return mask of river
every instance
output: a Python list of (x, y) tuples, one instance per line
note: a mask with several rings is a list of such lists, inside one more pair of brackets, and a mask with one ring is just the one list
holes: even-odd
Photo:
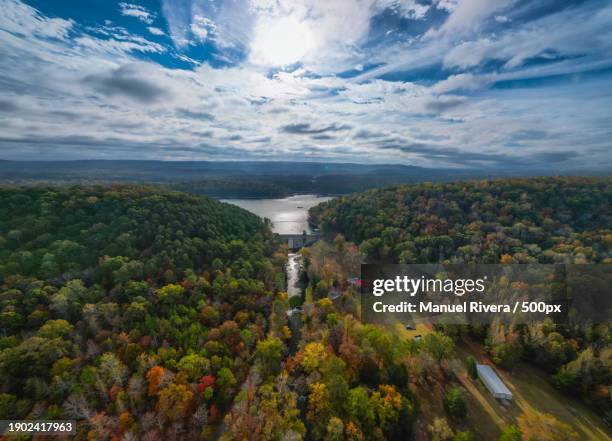
[[(272, 230), (279, 234), (300, 234), (304, 231), (311, 232), (308, 220), (308, 209), (332, 198), (313, 195), (297, 195), (279, 199), (226, 199), (221, 201), (236, 205), (253, 213), (263, 218), (269, 218), (272, 222)], [(287, 283), (287, 292), (289, 297), (302, 295), (302, 288), (299, 283), (301, 267), (300, 257), (299, 253), (289, 253), (286, 267)]]
[[(329, 200), (332, 198), (313, 195), (297, 195), (279, 199), (221, 199), (222, 202), (236, 205), (261, 217), (272, 220), (272, 231), (278, 234), (300, 234), (304, 231), (312, 233), (308, 221), (308, 209), (318, 204)], [(302, 296), (303, 290), (300, 281), (302, 265), (300, 253), (289, 253), (287, 263), (285, 268), (286, 274), (287, 292), (289, 297)], [(300, 339), (302, 322), (299, 308), (287, 310), (288, 323), (292, 332), (292, 336), (289, 348), (292, 355), (297, 351)], [(249, 387), (256, 387), (262, 379), (258, 379), (256, 365), (253, 364), (246, 379), (240, 389), (245, 392)], [(218, 439), (227, 427), (224, 419), (216, 431), (215, 439)]]

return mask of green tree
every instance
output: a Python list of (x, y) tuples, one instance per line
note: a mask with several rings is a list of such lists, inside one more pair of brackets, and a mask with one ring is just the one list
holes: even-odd
[(17, 399), (14, 395), (9, 394), (5, 393), (0, 393), (0, 419), (8, 419), (12, 418), (15, 414)]
[(510, 369), (515, 366), (518, 361), (523, 353), (523, 349), (519, 342), (512, 343), (508, 342), (504, 342), (496, 345), (492, 348), (491, 353), (492, 358), (493, 362), (501, 366), (506, 369)]
[(470, 355), (466, 357), (465, 363), (467, 371), (469, 375), (472, 379), (476, 379), (478, 378), (477, 365), (476, 361), (473, 356)]
[(280, 370), (284, 347), (283, 346), (282, 341), (275, 337), (269, 337), (259, 342), (256, 347), (256, 358), (259, 371), (263, 378), (266, 378), (273, 375), (277, 375)]
[(366, 436), (371, 433), (375, 426), (376, 418), (374, 411), (374, 407), (371, 405), (369, 396), (367, 390), (362, 387), (357, 387), (350, 390), (349, 395), (348, 404), (349, 414), (352, 421), (363, 429), (362, 430)]
[(237, 382), (236, 378), (230, 369), (224, 367), (218, 371), (217, 375), (217, 379), (215, 384), (220, 396), (218, 401), (222, 404), (228, 404), (231, 400), (232, 392)]
[(453, 441), (474, 441), (474, 437), (470, 431), (460, 431), (462, 432), (457, 432), (453, 438)]
[(436, 332), (436, 333), (427, 334), (422, 340), (423, 349), (427, 352), (439, 363), (450, 356), (454, 347), (454, 342), (450, 337)]
[(7, 378), (12, 379), (15, 383), (23, 381), (31, 376), (36, 377), (47, 378), (49, 374), (49, 368), (59, 358), (70, 355), (72, 351), (72, 346), (69, 342), (59, 338), (48, 339), (36, 336), (26, 339), (17, 346), (0, 351), (0, 372), (2, 372), (6, 381)]
[(173, 303), (179, 300), (184, 293), (185, 289), (181, 286), (176, 284), (168, 284), (157, 290), (155, 294), (158, 300), (162, 302), (169, 303)]
[(454, 417), (461, 418), (465, 417), (467, 413), (467, 406), (462, 389), (458, 387), (454, 387), (447, 391), (445, 395), (443, 400), (444, 406), (449, 415)]
[(210, 372), (210, 360), (197, 354), (190, 354), (181, 358), (177, 364), (178, 369), (186, 374), (189, 381), (195, 381), (204, 375)]
[(37, 333), (40, 337), (49, 338), (63, 337), (67, 337), (71, 333), (74, 328), (68, 321), (61, 319), (57, 320), (50, 320), (46, 322), (43, 326), (41, 326)]
[(498, 441), (522, 441), (522, 432), (517, 426), (513, 425), (508, 425), (503, 428), (500, 436)]

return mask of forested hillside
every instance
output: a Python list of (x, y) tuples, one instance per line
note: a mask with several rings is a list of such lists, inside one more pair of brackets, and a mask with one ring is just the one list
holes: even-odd
[[(354, 194), (323, 203), (310, 210), (311, 219), (330, 237), (340, 234), (359, 245), (365, 261), (394, 263), (461, 262), (494, 263), (612, 263), (612, 179), (540, 178), (502, 180), (447, 184), (420, 184)], [(521, 359), (538, 366), (548, 373), (551, 383), (560, 390), (580, 397), (612, 424), (612, 411), (609, 388), (612, 381), (612, 336), (609, 323), (573, 328), (547, 321), (533, 326), (508, 326), (500, 325), (464, 327), (445, 326), (443, 331), (456, 339), (463, 334), (482, 342), (491, 360), (508, 371)]]
[(374, 190), (338, 198), (312, 208), (310, 214), (313, 221), (327, 234), (341, 233), (349, 240), (360, 244), (368, 260), (413, 263), (439, 262), (522, 263), (568, 263), (609, 262), (611, 257), (612, 235), (612, 180), (583, 178), (539, 178), (484, 181), (447, 184), (428, 184), (406, 185), (380, 190)]
[(257, 342), (265, 336), (271, 301), (283, 285), (284, 255), (274, 256), (271, 231), (259, 218), (239, 208), (204, 198), (143, 187), (120, 186), (112, 187), (30, 188), (3, 188), (0, 194), (0, 418), (76, 419), (82, 421), (78, 439), (173, 439), (182, 434), (188, 439), (211, 436), (248, 371)]

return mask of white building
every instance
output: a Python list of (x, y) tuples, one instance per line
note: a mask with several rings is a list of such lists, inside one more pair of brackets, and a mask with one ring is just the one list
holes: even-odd
[(496, 373), (490, 366), (482, 364), (477, 364), (477, 370), (478, 376), (485, 386), (491, 393), (495, 398), (499, 399), (508, 400), (512, 400), (512, 394)]

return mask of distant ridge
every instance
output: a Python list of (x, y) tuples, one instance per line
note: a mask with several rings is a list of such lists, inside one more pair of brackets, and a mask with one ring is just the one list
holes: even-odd
[(411, 165), (338, 163), (275, 161), (170, 161), (148, 160), (93, 160), (29, 161), (12, 161), (0, 160), (3, 165), (10, 165), (10, 169), (0, 167), (0, 173), (4, 172), (16, 175), (44, 172), (49, 174), (64, 173), (73, 176), (87, 175), (91, 176), (91, 172), (118, 177), (128, 170), (139, 175), (146, 175), (155, 180), (173, 179), (175, 174), (180, 173), (182, 178), (198, 178), (214, 176), (223, 176), (242, 175), (246, 173), (253, 175), (283, 175), (310, 174), (314, 175), (335, 173), (346, 174), (376, 173), (380, 171), (404, 174), (419, 174), (426, 175), (452, 172), (452, 169), (432, 169)]
[(560, 173), (556, 171), (528, 169), (469, 169), (429, 168), (412, 165), (273, 161), (173, 161), (147, 160), (105, 160), (15, 161), (0, 159), (0, 182), (22, 185), (43, 185), (95, 183), (135, 183), (160, 184), (183, 191), (223, 198), (282, 197), (294, 194), (305, 194), (336, 195), (405, 183), (440, 182), (508, 177), (548, 175), (610, 175), (605, 172), (594, 172)]

